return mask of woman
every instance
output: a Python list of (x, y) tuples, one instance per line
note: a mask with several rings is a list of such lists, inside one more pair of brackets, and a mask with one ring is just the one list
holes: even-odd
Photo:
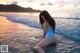
[(46, 10), (45, 10), (41, 12), (39, 16), (40, 22), (43, 28), (43, 40), (37, 44), (34, 48), (38, 50), (39, 53), (45, 53), (43, 49), (42, 48), (42, 47), (52, 44), (56, 44), (57, 42), (56, 43), (56, 38), (54, 34), (55, 30), (55, 21), (54, 20)]

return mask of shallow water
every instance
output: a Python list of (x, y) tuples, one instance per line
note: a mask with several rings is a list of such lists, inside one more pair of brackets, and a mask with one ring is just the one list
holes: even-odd
[[(34, 45), (35, 45), (40, 41), (38, 40), (40, 36), (41, 38), (42, 36), (42, 30), (40, 29), (31, 27), (24, 24), (26, 22), (22, 23), (24, 22), (20, 23), (13, 22), (7, 19), (9, 17), (2, 16), (0, 16), (0, 45), (4, 44), (9, 45), (9, 52), (16, 53), (21, 52), (28, 53), (32, 52), (33, 53), (32, 47), (33, 49)], [(75, 41), (72, 39), (70, 39), (63, 36), (65, 35), (55, 34), (56, 35), (58, 40), (58, 44), (55, 46), (49, 46), (45, 48), (47, 49), (44, 48), (46, 52), (47, 53), (80, 53), (80, 42), (76, 41)], [(63, 20), (56, 19), (58, 20), (55, 22), (66, 21), (62, 19)], [(15, 21), (19, 19), (16, 18), (15, 20), (15, 16), (17, 16), (16, 14), (14, 17)], [(69, 22), (70, 25), (71, 23), (72, 22), (67, 21), (68, 22)], [(9, 16), (12, 18), (10, 15), (6, 15)], [(67, 30), (65, 29), (63, 28), (63, 30)], [(31, 17), (30, 15), (29, 18)], [(23, 18), (18, 18), (21, 19)], [(33, 22), (33, 19), (30, 20), (32, 20)], [(78, 20), (77, 22), (79, 22)], [(26, 20), (26, 17), (25, 18)], [(35, 18), (34, 21), (35, 19), (36, 20)]]
[[(57, 33), (61, 34), (67, 37), (68, 38), (78, 41), (80, 41), (80, 19), (75, 19), (71, 17), (67, 17), (61, 18), (62, 17), (58, 18), (56, 18), (52, 17), (55, 19), (56, 23), (56, 33)], [(13, 22), (21, 23), (35, 28), (41, 29), (42, 28), (39, 22), (39, 16), (38, 18), (39, 13), (6, 13), (8, 14), (4, 13), (6, 14), (2, 13), (1, 15), (7, 17), (7, 19)]]
[[(9, 45), (9, 52), (16, 53), (17, 52), (31, 52), (30, 49), (33, 45), (34, 47), (34, 43), (35, 45), (37, 41), (38, 42), (36, 38), (35, 40), (35, 36), (39, 36), (41, 34), (38, 34), (42, 31), (41, 30), (36, 28), (32, 28), (26, 25), (12, 22), (7, 20), (6, 17), (0, 16), (0, 45)], [(13, 49), (14, 51), (15, 52), (12, 51)], [(29, 45), (30, 43), (30, 47)], [(32, 31), (33, 30), (35, 31)], [(16, 52), (15, 51), (16, 49)], [(26, 50), (27, 51), (25, 51), (25, 50)]]

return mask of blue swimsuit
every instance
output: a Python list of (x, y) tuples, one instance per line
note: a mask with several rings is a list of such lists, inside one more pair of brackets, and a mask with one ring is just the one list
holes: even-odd
[(51, 38), (49, 37), (53, 36), (55, 41), (57, 41), (57, 40), (55, 36), (52, 28), (50, 28), (47, 30), (46, 37), (49, 43), (51, 40), (50, 41)]

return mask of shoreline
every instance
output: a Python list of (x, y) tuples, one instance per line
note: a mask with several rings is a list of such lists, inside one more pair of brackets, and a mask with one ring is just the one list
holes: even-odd
[[(0, 45), (8, 45), (9, 46), (9, 52), (11, 52), (11, 53), (18, 53), (18, 52), (21, 52), (24, 53), (24, 52), (26, 53), (27, 52), (29, 53), (29, 52), (32, 52), (31, 48), (36, 44), (37, 44), (38, 41), (38, 39), (37, 39), (39, 36), (42, 36), (40, 34), (41, 29), (37, 29), (37, 28), (29, 27), (30, 26), (24, 25), (25, 24), (15, 23), (15, 22), (12, 22), (5, 19), (5, 17), (2, 16), (2, 17), (0, 16), (0, 21), (3, 21), (5, 24), (0, 23), (0, 27), (2, 32), (0, 32)], [(33, 29), (34, 31), (32, 31)], [(4, 30), (4, 29), (6, 29)], [(4, 21), (5, 21), (5, 22)], [(32, 31), (32, 32), (31, 31)]]
[[(0, 27), (2, 32), (0, 32), (0, 36), (1, 34), (3, 38), (1, 39), (0, 40), (0, 45), (3, 44), (9, 45), (9, 52), (14, 53), (22, 52), (23, 53), (31, 53), (29, 52), (34, 53), (32, 49), (34, 46), (35, 45), (39, 42), (39, 38), (42, 37), (41, 29), (36, 28), (28, 26), (24, 24), (13, 22), (12, 22), (8, 20), (6, 20), (6, 17), (2, 17), (2, 20), (0, 17), (0, 22), (1, 20), (0, 24), (1, 22)], [(80, 53), (79, 49), (80, 51), (80, 43), (78, 43), (73, 40), (67, 39), (69, 38), (64, 38), (63, 35), (57, 34), (55, 33), (56, 36), (58, 40), (58, 42), (57, 46), (52, 45), (52, 46), (45, 47), (44, 49), (46, 52), (47, 53), (66, 53), (70, 52), (71, 53), (76, 53), (74, 52), (79, 53)], [(6, 24), (3, 24), (4, 23)]]
[(1, 13), (13, 13), (11, 14), (18, 13), (41, 13), (39, 12), (0, 12)]

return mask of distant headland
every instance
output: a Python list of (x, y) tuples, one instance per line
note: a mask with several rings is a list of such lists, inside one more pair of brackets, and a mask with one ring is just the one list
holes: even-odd
[(36, 10), (30, 7), (24, 8), (20, 6), (12, 4), (8, 5), (6, 5), (0, 4), (0, 12), (41, 12), (41, 10)]

